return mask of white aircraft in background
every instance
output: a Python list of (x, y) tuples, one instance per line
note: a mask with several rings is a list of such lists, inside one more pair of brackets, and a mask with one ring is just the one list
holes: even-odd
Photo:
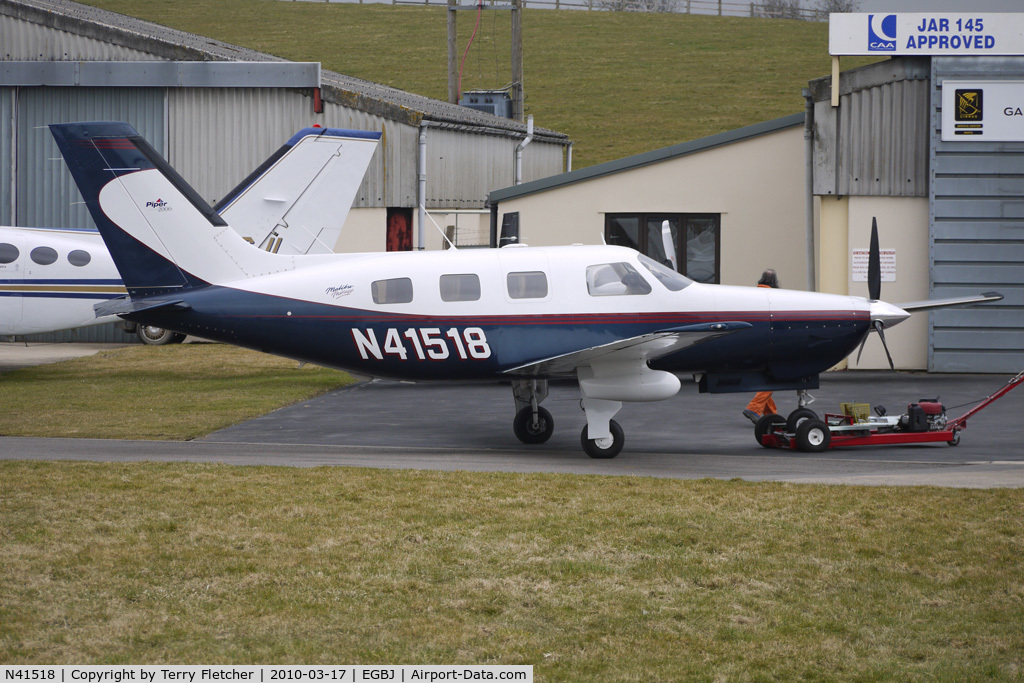
[[(283, 254), (331, 253), (380, 138), (381, 133), (324, 128), (303, 128), (213, 208), (222, 219), (246, 228), (240, 235), (263, 250)], [(116, 316), (95, 317), (93, 305), (122, 296), (127, 292), (97, 230), (12, 227), (0, 227), (0, 336), (35, 334), (118, 321)], [(139, 329), (139, 337), (148, 344), (183, 340), (186, 335), (143, 324)]]
[[(310, 255), (273, 254), (250, 245), (186, 185), (129, 124), (102, 122), (53, 125), (51, 130), (125, 283), (129, 296), (97, 306), (97, 312), (366, 375), (413, 380), (510, 380), (517, 407), (513, 432), (524, 443), (543, 443), (553, 432), (553, 417), (538, 404), (546, 397), (549, 378), (577, 378), (586, 419), (580, 443), (591, 458), (613, 458), (624, 446), (624, 434), (613, 418), (624, 402), (669, 399), (681, 389), (679, 375), (693, 375), (706, 393), (816, 388), (819, 375), (855, 350), (870, 333), (908, 318), (908, 310), (873, 298), (697, 283), (633, 250), (618, 246), (518, 247), (487, 250)], [(919, 307), (993, 299), (996, 295), (948, 302), (926, 302)], [(874, 247), (870, 279), (879, 280), (878, 249)]]

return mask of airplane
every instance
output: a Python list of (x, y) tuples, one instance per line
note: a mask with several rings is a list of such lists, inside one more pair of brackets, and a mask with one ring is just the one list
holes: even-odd
[[(331, 253), (382, 133), (317, 127), (301, 129), (219, 202), (213, 209), (231, 225), (245, 226), (243, 237), (263, 250), (284, 254)], [(126, 290), (97, 230), (0, 226), (0, 336), (35, 334), (118, 321), (116, 316), (95, 317), (93, 305), (125, 295)], [(148, 325), (140, 325), (137, 332), (144, 343), (164, 343), (184, 340), (183, 334)]]
[[(373, 377), (413, 380), (508, 380), (516, 406), (513, 431), (523, 443), (544, 443), (553, 433), (553, 416), (541, 406), (552, 378), (576, 378), (586, 419), (581, 435), (582, 449), (593, 458), (613, 458), (623, 449), (625, 433), (613, 418), (625, 401), (664, 401), (680, 391), (680, 376), (693, 375), (704, 393), (794, 389), (802, 396), (818, 385), (818, 375), (849, 355), (869, 334), (899, 323), (911, 314), (904, 308), (873, 298), (788, 290), (700, 284), (634, 250), (620, 246), (508, 247), (497, 249), (348, 254), (272, 254), (247, 243), (173, 171), (130, 125), (114, 121), (49, 126), (122, 276), (129, 296), (96, 306), (97, 315), (109, 315)], [(957, 304), (996, 299), (994, 294), (956, 300)]]

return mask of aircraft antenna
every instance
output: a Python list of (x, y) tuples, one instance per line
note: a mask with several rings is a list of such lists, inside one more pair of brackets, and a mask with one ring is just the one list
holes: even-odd
[(451, 249), (457, 250), (456, 246), (446, 234), (439, 224), (433, 219), (427, 211), (424, 205), (419, 205), (423, 213), (437, 229), (443, 239), (447, 242)]

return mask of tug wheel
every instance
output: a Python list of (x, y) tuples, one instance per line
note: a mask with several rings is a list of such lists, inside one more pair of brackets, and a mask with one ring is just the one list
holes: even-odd
[(831, 440), (831, 433), (826, 423), (817, 419), (807, 419), (801, 423), (797, 429), (795, 437), (798, 448), (804, 452), (822, 452), (828, 448)]
[(961, 430), (957, 429), (953, 431), (951, 439), (947, 442), (949, 446), (954, 447), (959, 445), (960, 441), (961, 434)]
[(755, 438), (758, 444), (766, 448), (770, 447), (763, 443), (762, 437), (772, 431), (774, 426), (786, 424), (786, 419), (780, 415), (769, 413), (761, 417), (756, 424), (754, 428), (754, 432)]

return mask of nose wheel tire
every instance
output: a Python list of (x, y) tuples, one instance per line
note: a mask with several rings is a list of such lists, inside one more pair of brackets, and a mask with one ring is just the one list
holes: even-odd
[(523, 444), (538, 444), (545, 443), (552, 435), (554, 426), (552, 416), (549, 411), (542, 407), (537, 408), (536, 422), (532, 407), (527, 407), (520, 410), (514, 418), (513, 427), (516, 436)]
[(584, 426), (581, 435), (581, 445), (589, 457), (597, 459), (608, 459), (616, 457), (621, 451), (624, 445), (624, 433), (617, 421), (609, 420), (609, 429), (612, 437), (608, 439), (588, 439), (588, 427)]
[(818, 415), (813, 410), (806, 408), (798, 408), (788, 415), (786, 422), (786, 431), (793, 434), (803, 422), (810, 419), (815, 420), (819, 419)]
[(804, 452), (824, 452), (828, 447), (831, 440), (831, 433), (826, 423), (817, 419), (807, 419), (801, 423), (797, 430), (795, 435), (797, 447)]

